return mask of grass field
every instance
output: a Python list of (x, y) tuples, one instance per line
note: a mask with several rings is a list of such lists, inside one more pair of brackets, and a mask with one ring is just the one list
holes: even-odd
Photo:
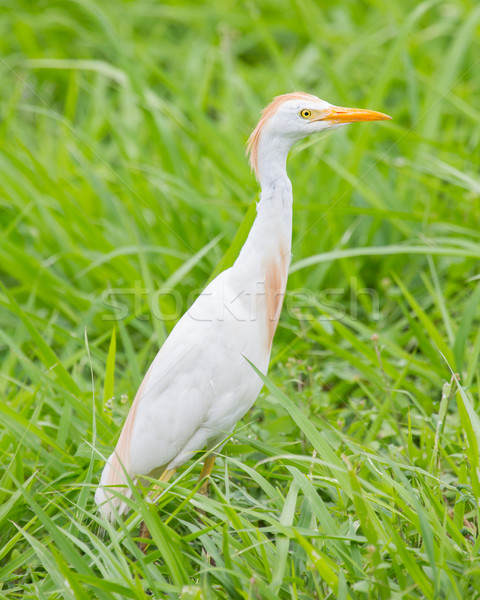
[[(479, 514), (480, 484), (480, 367), (480, 173), (480, 7), (474, 1), (320, 2), (309, 0), (174, 2), (103, 0), (5, 1), (0, 11), (0, 598), (106, 600), (150, 597), (176, 599), (480, 599)], [(293, 149), (288, 167), (294, 190), (293, 258), (286, 301), (274, 343), (269, 379), (257, 403), (240, 423), (215, 464), (209, 499), (196, 494), (202, 456), (183, 467), (154, 508), (136, 494), (137, 510), (113, 526), (102, 521), (93, 505), (93, 490), (143, 374), (174, 323), (211, 276), (233, 261), (250, 222), (258, 189), (244, 156), (244, 145), (261, 109), (274, 95), (298, 89), (342, 105), (375, 109), (393, 115), (391, 123), (355, 125)], [(154, 537), (146, 557), (138, 550), (135, 539), (143, 517)]]

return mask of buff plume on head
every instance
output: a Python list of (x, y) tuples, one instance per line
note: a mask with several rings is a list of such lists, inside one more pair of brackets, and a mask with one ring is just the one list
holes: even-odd
[(246, 147), (250, 165), (257, 178), (260, 179), (260, 161), (267, 156), (271, 156), (276, 153), (285, 159), (291, 146), (297, 141), (307, 136), (358, 121), (370, 121), (391, 119), (387, 115), (375, 111), (360, 109), (339, 107), (331, 104), (311, 94), (300, 92), (294, 92), (278, 96), (263, 110), (260, 120), (247, 141)]

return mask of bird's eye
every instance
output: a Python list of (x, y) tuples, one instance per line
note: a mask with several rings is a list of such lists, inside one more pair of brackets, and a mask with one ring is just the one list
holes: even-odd
[(302, 109), (299, 114), (302, 118), (307, 119), (311, 117), (312, 113), (309, 109)]

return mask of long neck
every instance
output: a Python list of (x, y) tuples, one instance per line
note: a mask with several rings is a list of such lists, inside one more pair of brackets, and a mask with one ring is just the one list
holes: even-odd
[(259, 143), (257, 167), (257, 174), (261, 187), (260, 200), (257, 206), (257, 216), (247, 239), (238, 260), (254, 257), (260, 263), (270, 259), (272, 253), (281, 261), (287, 261), (287, 270), (290, 259), (292, 227), (292, 187), (286, 171), (286, 159), (291, 146), (291, 141), (271, 136), (262, 136)]
[[(258, 165), (258, 174), (262, 189), (257, 209), (257, 216), (247, 239), (234, 266), (239, 293), (248, 289), (255, 299), (253, 316), (263, 332), (267, 352), (266, 357), (270, 354), (273, 338), (279, 319), (285, 293), (291, 254), (292, 220), (292, 191), (291, 184), (286, 172), (286, 159), (288, 148), (281, 149), (277, 147), (270, 153), (264, 153)], [(261, 314), (262, 318), (256, 319)]]
[(241, 261), (251, 259), (259, 265), (276, 257), (280, 262), (289, 264), (291, 251), (292, 221), (292, 187), (286, 172), (286, 156), (281, 160), (271, 160), (260, 163), (258, 171), (260, 182), (262, 188), (259, 201), (257, 205), (257, 216), (246, 241), (237, 260)]

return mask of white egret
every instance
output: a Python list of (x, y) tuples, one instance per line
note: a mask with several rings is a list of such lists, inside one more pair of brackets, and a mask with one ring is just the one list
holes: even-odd
[[(104, 468), (95, 498), (103, 515), (111, 519), (117, 511), (120, 515), (129, 508), (122, 498), (130, 493), (125, 472), (133, 479), (150, 474), (167, 481), (174, 472), (202, 448), (212, 449), (228, 436), (255, 401), (262, 387), (262, 382), (249, 363), (253, 363), (263, 373), (267, 373), (273, 338), (279, 318), (285, 292), (291, 253), (292, 218), (292, 187), (286, 171), (287, 154), (295, 142), (307, 136), (358, 121), (373, 121), (389, 119), (387, 115), (375, 111), (337, 107), (309, 94), (296, 92), (276, 97), (265, 109), (247, 144), (251, 166), (262, 189), (255, 221), (235, 264), (216, 277), (177, 323), (150, 366), (139, 388), (116, 445)], [(207, 484), (216, 457), (211, 452), (205, 460), (201, 475)], [(111, 488), (122, 494), (111, 494)]]

